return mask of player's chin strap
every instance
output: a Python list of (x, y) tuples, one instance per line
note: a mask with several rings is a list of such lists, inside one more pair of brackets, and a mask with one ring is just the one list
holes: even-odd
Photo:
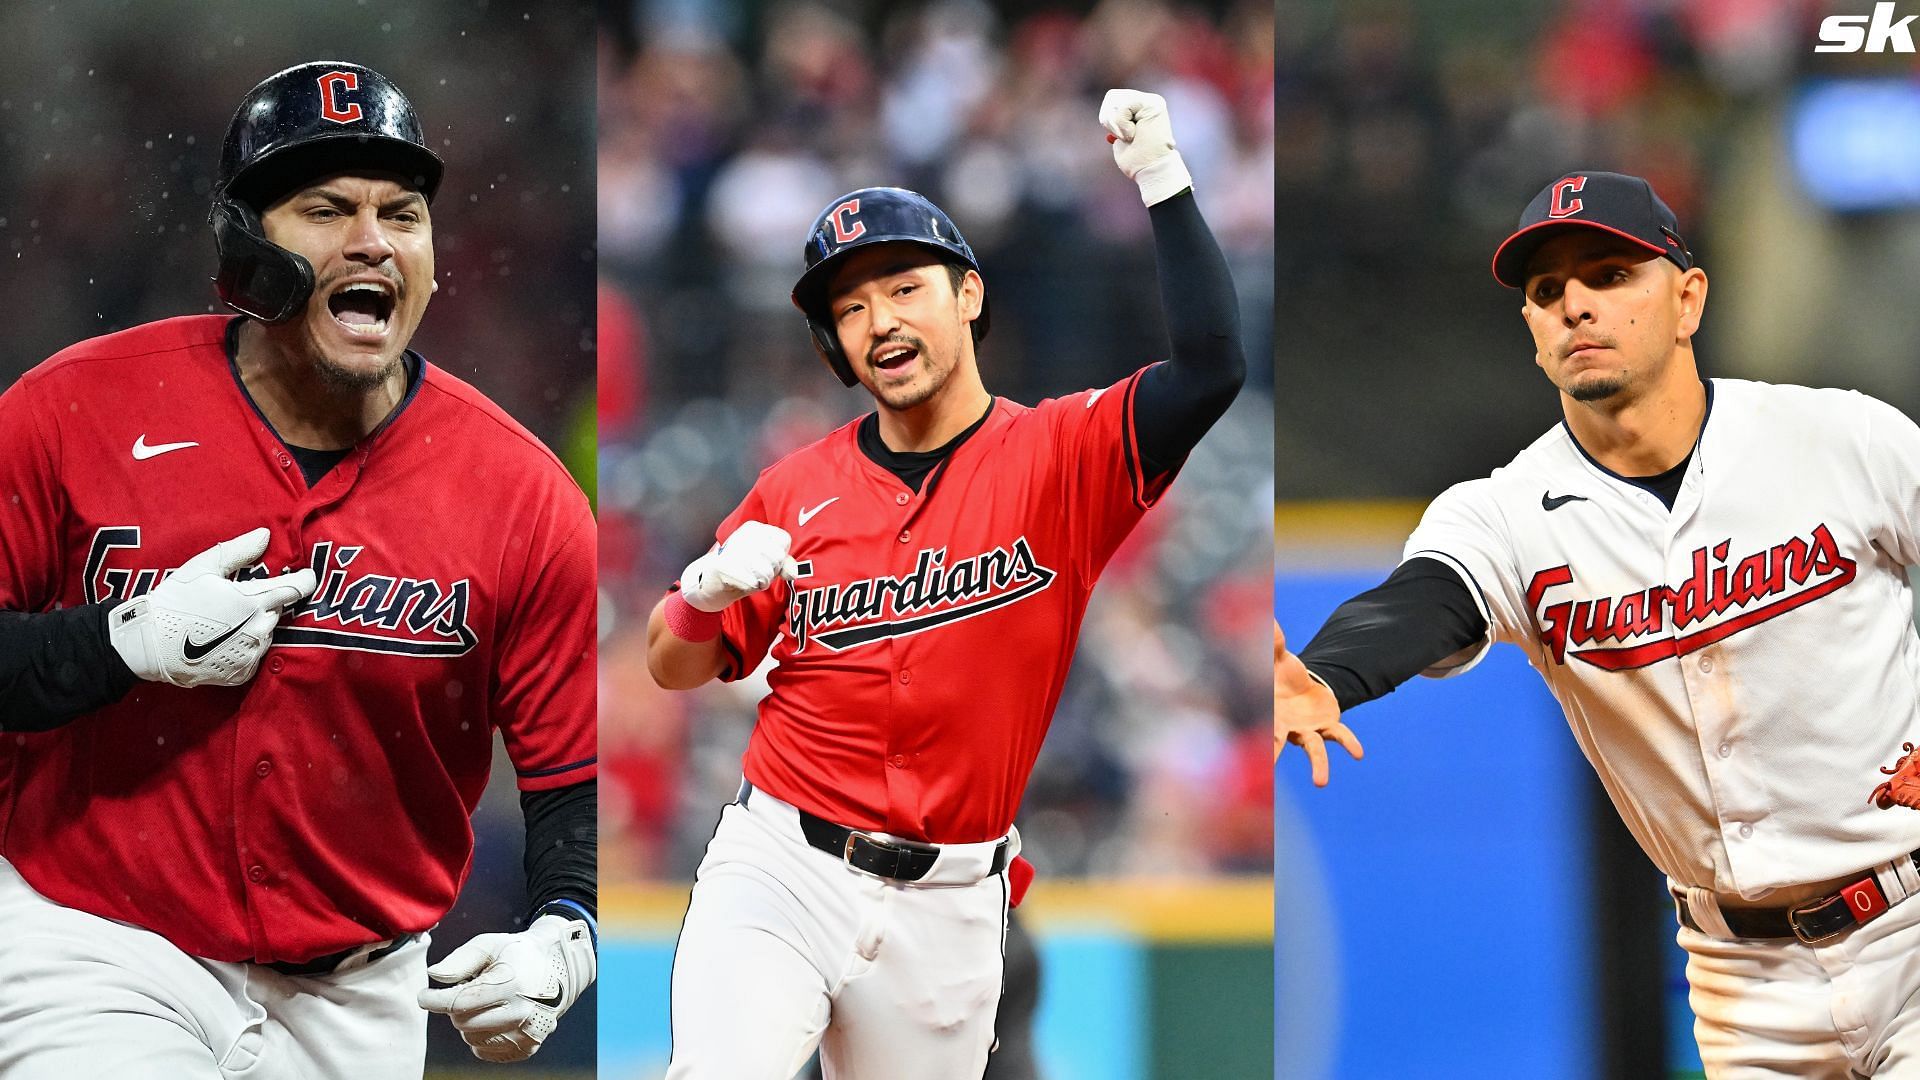
[(259, 215), (250, 205), (228, 197), (215, 199), (209, 218), (213, 229), (220, 263), (215, 283), (219, 298), (236, 311), (269, 324), (285, 322), (304, 309), (315, 283), (311, 265), (305, 258), (266, 239)]

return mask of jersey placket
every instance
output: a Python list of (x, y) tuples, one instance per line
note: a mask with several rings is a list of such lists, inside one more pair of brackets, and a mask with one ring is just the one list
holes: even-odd
[[(1734, 887), (1744, 877), (1735, 863), (1743, 863), (1759, 822), (1767, 816), (1764, 785), (1750, 773), (1747, 761), (1737, 756), (1737, 708), (1727, 649), (1718, 643), (1672, 658), (1685, 691), (1703, 776), (1706, 781), (1728, 871)], [(1663, 561), (1668, 588), (1676, 588), (1694, 574), (1694, 550), (1703, 545), (1710, 547), (1720, 538), (1700, 535), (1691, 528), (1701, 510), (1705, 492), (1702, 455), (1696, 451), (1669, 517)], [(1698, 623), (1680, 626), (1677, 604), (1668, 628), (1676, 640), (1702, 628)]]
[[(925, 790), (918, 771), (920, 725), (911, 722), (916, 710), (911, 656), (917, 636), (886, 638), (889, 687), (884, 766), (888, 832), (914, 836), (922, 827)], [(900, 578), (912, 573), (920, 546), (914, 542), (914, 530), (952, 460), (949, 456), (926, 477), (919, 492), (910, 491), (896, 478), (889, 476), (896, 488), (892, 497), (897, 507), (903, 510), (885, 564), (888, 573)]]
[[(290, 720), (276, 704), (281, 692), (279, 677), (287, 665), (280, 648), (269, 649), (248, 689), (248, 707), (238, 715), (246, 721), (237, 727), (234, 748), (235, 839), (257, 959), (284, 959), (266, 929), (276, 921), (268, 912), (287, 899), (275, 890), (293, 869), (276, 808), (288, 800), (276, 788), (276, 773), (301, 763), (278, 760), (270, 743), (284, 746), (297, 739), (277, 738), (273, 726)], [(309, 489), (284, 445), (271, 448), (295, 498), (286, 523), (286, 541), (292, 554), (308, 551), (307, 530), (313, 519), (344, 499), (356, 482), (364, 453), (350, 453), (333, 467), (316, 487)], [(321, 601), (329, 588), (340, 587), (337, 573), (330, 582), (327, 565), (312, 565), (318, 582), (315, 593), (302, 607)], [(296, 617), (299, 608), (285, 611), (282, 623)]]

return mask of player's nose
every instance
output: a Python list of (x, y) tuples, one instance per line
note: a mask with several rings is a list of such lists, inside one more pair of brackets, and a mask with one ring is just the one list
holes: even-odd
[(377, 209), (372, 207), (364, 207), (352, 217), (343, 252), (348, 258), (376, 265), (385, 261), (393, 255), (393, 248)]
[(1569, 327), (1594, 320), (1597, 315), (1596, 303), (1598, 298), (1598, 292), (1576, 279), (1572, 278), (1565, 283), (1560, 299), (1562, 318)]

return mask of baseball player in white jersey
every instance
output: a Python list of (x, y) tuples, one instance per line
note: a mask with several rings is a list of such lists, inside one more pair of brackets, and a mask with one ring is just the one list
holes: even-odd
[(1539, 192), (1493, 260), (1496, 279), (1520, 290), (1539, 365), (1559, 392), (1566, 420), (1489, 477), (1454, 486), (1431, 504), (1386, 583), (1344, 604), (1297, 657), (1276, 632), (1276, 749), (1303, 744), (1317, 784), (1327, 783), (1326, 739), (1361, 750), (1340, 714), (1422, 672), (1439, 678), (1467, 672), (1494, 642), (1518, 644), (1541, 673), (1628, 828), (1671, 883), (1702, 1058), (1710, 1078), (1920, 1076), (1920, 905), (1913, 853), (1920, 845), (1920, 812), (1903, 756), (1920, 733), (1920, 653), (1906, 568), (1920, 562), (1920, 428), (1894, 408), (1857, 393), (1699, 377), (1692, 346), (1709, 290), (1668, 209), (1641, 178), (1587, 171), (1563, 176)]

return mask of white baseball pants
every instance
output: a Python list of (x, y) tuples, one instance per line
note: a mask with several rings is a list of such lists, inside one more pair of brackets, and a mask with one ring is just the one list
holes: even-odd
[(1724, 939), (1681, 927), (1677, 939), (1688, 954), (1687, 970), (1697, 1043), (1709, 1080), (1751, 1080), (1792, 1077), (1798, 1080), (1852, 1080), (1857, 1077), (1920, 1079), (1920, 895), (1889, 907), (1885, 915), (1814, 947), (1795, 941)]
[[(805, 843), (794, 807), (755, 789), (745, 806), (728, 804), (701, 865), (676, 950), (672, 986), (673, 1053), (667, 1080), (790, 1080), (818, 1047), (827, 1080), (979, 1080), (986, 1068), (1002, 981), (1008, 891), (1005, 871), (963, 884), (903, 884), (868, 875)], [(950, 848), (954, 858), (977, 862), (982, 875), (993, 844)], [(943, 878), (944, 853), (929, 878)]]
[(417, 989), (426, 985), (426, 935), (372, 964), (349, 958), (335, 974), (294, 978), (259, 965), (205, 960), (185, 954), (155, 933), (56, 904), (33, 891), (10, 864), (0, 859), (0, 1055), (0, 1076), (10, 1080), (309, 1080), (340, 1077), (356, 1080), (420, 1080), (424, 1070), (426, 1015), (414, 1000)]

